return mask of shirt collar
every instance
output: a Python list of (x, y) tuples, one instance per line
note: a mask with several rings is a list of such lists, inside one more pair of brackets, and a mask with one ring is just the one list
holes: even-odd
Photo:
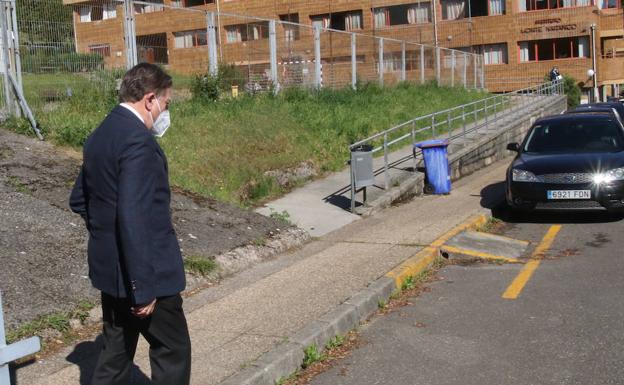
[(145, 124), (145, 122), (143, 118), (134, 107), (127, 103), (122, 103), (119, 105), (127, 109), (133, 113), (136, 117), (140, 119), (143, 124)]

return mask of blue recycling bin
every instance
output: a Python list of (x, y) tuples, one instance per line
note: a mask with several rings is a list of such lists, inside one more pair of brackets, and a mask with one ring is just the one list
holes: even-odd
[(431, 140), (417, 143), (414, 146), (422, 150), (425, 165), (427, 181), (428, 183), (433, 189), (433, 194), (449, 194), (451, 190), (451, 179), (448, 158), (447, 148), (450, 143), (446, 140)]

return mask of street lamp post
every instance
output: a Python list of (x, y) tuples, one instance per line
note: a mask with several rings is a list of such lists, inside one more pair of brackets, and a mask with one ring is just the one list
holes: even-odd
[(598, 93), (597, 78), (596, 71), (597, 73), (596, 56), (596, 37), (595, 39), (596, 31), (596, 24), (591, 24), (590, 29), (591, 29), (592, 47), (592, 77), (593, 84), (592, 101), (594, 102), (598, 101)]

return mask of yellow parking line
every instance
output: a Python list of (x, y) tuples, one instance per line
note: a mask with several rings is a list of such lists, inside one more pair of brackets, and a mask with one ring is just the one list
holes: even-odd
[(487, 260), (500, 261), (511, 263), (522, 263), (516, 258), (512, 258), (504, 256), (487, 253), (468, 249), (460, 248), (452, 246), (443, 246), (441, 250), (445, 252), (461, 254), (478, 258)]
[(540, 264), (540, 259), (551, 246), (556, 236), (559, 232), (561, 228), (561, 225), (552, 225), (540, 243), (536, 248), (532, 255), (532, 260), (526, 263), (524, 267), (518, 275), (505, 291), (502, 297), (506, 299), (515, 299), (519, 296), (526, 284)]

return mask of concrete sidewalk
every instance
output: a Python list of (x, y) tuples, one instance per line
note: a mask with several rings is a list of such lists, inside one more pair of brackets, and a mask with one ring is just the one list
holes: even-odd
[[(507, 161), (502, 161), (475, 173), (470, 177), (455, 183), (452, 194), (445, 196), (425, 196), (350, 224), (310, 243), (300, 250), (292, 252), (273, 261), (261, 264), (226, 281), (217, 287), (208, 289), (188, 299), (185, 305), (193, 343), (193, 384), (217, 384), (254, 363), (258, 357), (281, 346), (300, 330), (334, 309), (405, 260), (415, 254), (442, 234), (475, 214), (483, 213), (499, 199)], [(59, 360), (52, 360), (23, 367), (16, 371), (17, 384), (87, 384), (96, 355), (97, 343), (85, 342), (63, 354)], [(136, 384), (148, 383), (149, 363), (147, 345), (142, 342), (137, 352), (136, 361), (141, 373), (137, 371)]]

